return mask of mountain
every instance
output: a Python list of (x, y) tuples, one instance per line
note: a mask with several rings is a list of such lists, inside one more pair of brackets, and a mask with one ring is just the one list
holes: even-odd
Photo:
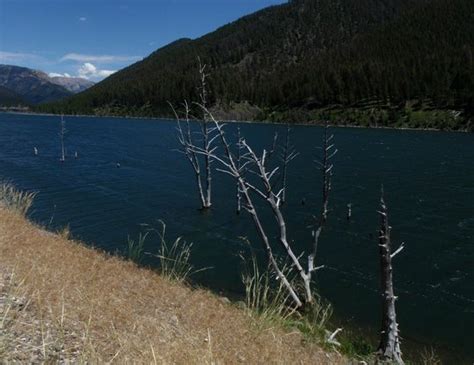
[[(181, 39), (152, 53), (149, 57), (116, 73), (88, 90), (65, 101), (44, 106), (45, 110), (70, 113), (77, 113), (158, 116), (171, 114), (166, 101), (178, 104), (184, 99), (196, 101), (197, 71), (197, 57), (210, 66), (210, 100), (220, 111), (246, 109), (259, 111), (248, 118), (300, 120), (309, 120), (321, 118), (343, 118), (345, 123), (426, 127), (455, 129), (467, 127), (474, 103), (474, 0), (294, 0), (282, 5), (270, 7), (240, 19), (196, 40)], [(464, 118), (459, 118), (451, 109), (464, 111)]]
[(89, 80), (83, 78), (77, 77), (71, 77), (53, 76), (55, 77), (50, 77), (50, 81), (54, 83), (63, 87), (69, 91), (73, 93), (78, 93), (83, 91), (93, 86), (95, 83)]
[(47, 74), (43, 72), (27, 68), (9, 65), (0, 65), (0, 85), (10, 90), (18, 95), (29, 104), (37, 104), (59, 100), (72, 95), (72, 93), (62, 86), (53, 83)]
[(13, 91), (2, 86), (0, 86), (0, 106), (4, 106), (8, 107), (13, 106), (25, 105), (27, 104), (22, 98), (22, 97)]

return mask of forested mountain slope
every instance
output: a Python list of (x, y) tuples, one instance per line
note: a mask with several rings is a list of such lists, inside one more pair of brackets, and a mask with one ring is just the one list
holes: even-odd
[[(340, 108), (376, 105), (400, 106), (409, 101), (417, 107), (428, 109), (438, 108), (461, 109), (468, 115), (472, 110), (474, 90), (474, 2), (469, 0), (295, 0), (283, 5), (271, 7), (240, 19), (196, 40), (182, 39), (158, 50), (143, 60), (113, 75), (90, 89), (63, 102), (45, 106), (44, 111), (79, 113), (106, 113), (128, 115), (158, 116), (168, 114), (167, 101), (178, 103), (184, 99), (195, 99), (197, 80), (197, 56), (211, 66), (211, 101), (225, 107), (245, 102), (258, 107), (260, 118), (311, 119), (322, 115), (312, 111), (336, 105)], [(376, 113), (371, 118), (385, 118), (384, 114)]]
[(0, 107), (6, 107), (13, 106), (24, 105), (28, 104), (21, 98), (21, 96), (9, 89), (2, 86), (0, 86)]

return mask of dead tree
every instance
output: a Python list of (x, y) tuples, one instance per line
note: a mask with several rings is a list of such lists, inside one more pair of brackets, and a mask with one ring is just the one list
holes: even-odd
[(65, 161), (65, 154), (66, 156), (65, 148), (64, 139), (67, 132), (65, 123), (63, 115), (61, 115), (61, 119), (60, 130), (59, 134), (61, 147), (61, 154), (60, 161), (63, 162)]
[[(241, 166), (241, 139), (240, 126), (238, 126), (237, 129), (237, 169), (240, 170)], [(237, 207), (236, 211), (238, 215), (241, 213), (241, 196), (239, 184), (238, 180), (236, 184), (237, 200)]]
[[(269, 162), (276, 149), (278, 134), (274, 136), (272, 148), (269, 152), (264, 149), (261, 154), (257, 154), (240, 135), (240, 129), (237, 143), (238, 149), (237, 158), (233, 153), (224, 131), (224, 125), (218, 122), (207, 108), (206, 67), (199, 62), (199, 70), (201, 78), (200, 102), (195, 103), (202, 111), (203, 116), (201, 125), (204, 144), (199, 144), (192, 140), (189, 124), (189, 107), (185, 103), (187, 134), (183, 131), (179, 117), (173, 107), (178, 124), (179, 138), (183, 151), (192, 165), (195, 171), (203, 207), (209, 202), (211, 181), (210, 174), (210, 164), (212, 160), (218, 161), (222, 166), (216, 170), (234, 177), (237, 183), (237, 203), (239, 212), (241, 205), (250, 214), (267, 253), (269, 263), (275, 273), (277, 278), (287, 290), (296, 308), (300, 308), (307, 304), (312, 304), (314, 300), (311, 287), (312, 274), (321, 267), (314, 266), (319, 237), (327, 219), (329, 194), (331, 187), (332, 165), (330, 161), (335, 154), (334, 147), (331, 143), (333, 136), (328, 137), (328, 128), (326, 124), (322, 161), (318, 161), (323, 172), (323, 206), (318, 228), (314, 232), (313, 252), (308, 256), (308, 265), (305, 269), (300, 262), (301, 256), (296, 255), (288, 240), (286, 222), (281, 208), (286, 187), (287, 164), (297, 155), (290, 144), (290, 130), (287, 128), (287, 138), (282, 159), (284, 172), (283, 187), (277, 191), (275, 179), (281, 169), (279, 166), (269, 169)], [(278, 228), (277, 241), (282, 247), (301, 281), (302, 285), (290, 281), (280, 267), (274, 253), (274, 247), (261, 220), (253, 200), (254, 196), (263, 199), (271, 209)], [(207, 183), (206, 190), (209, 195), (204, 195), (200, 175), (199, 160), (197, 155), (203, 156), (206, 167)], [(220, 139), (223, 155), (216, 152), (217, 148), (211, 145), (216, 138)], [(247, 178), (247, 172), (257, 177), (257, 184)], [(208, 128), (208, 122), (212, 122), (213, 128)], [(212, 138), (209, 134), (216, 133)], [(304, 291), (300, 292), (302, 286)]]
[(381, 276), (382, 314), (381, 337), (377, 353), (379, 361), (384, 362), (395, 363), (399, 365), (403, 365), (402, 354), (400, 348), (400, 343), (398, 325), (396, 318), (396, 312), (395, 303), (397, 298), (394, 294), (393, 281), (392, 259), (404, 249), (403, 242), (398, 249), (392, 253), (390, 236), (391, 230), (388, 220), (388, 210), (384, 200), (383, 190), (382, 192), (379, 215), (380, 215), (379, 245), (379, 249)]
[[(208, 154), (222, 165), (222, 168), (218, 168), (217, 170), (231, 176), (236, 179), (242, 199), (242, 206), (251, 216), (264, 247), (270, 264), (277, 277), (282, 283), (287, 290), (294, 303), (297, 308), (302, 307), (303, 303), (297, 290), (281, 269), (275, 256), (270, 239), (262, 223), (259, 215), (252, 198), (251, 192), (255, 193), (269, 202), (276, 212), (280, 212), (276, 217), (280, 223), (280, 241), (285, 247), (293, 262), (298, 262), (298, 259), (287, 242), (286, 237), (286, 227), (279, 208), (281, 203), (281, 191), (275, 195), (270, 181), (275, 175), (278, 170), (278, 167), (269, 172), (266, 169), (266, 163), (269, 157), (268, 151), (264, 150), (261, 156), (257, 156), (244, 139), (240, 139), (240, 147), (244, 152), (241, 157), (243, 162), (239, 166), (223, 129), (224, 125), (218, 122), (207, 110), (204, 106), (200, 105), (208, 114), (214, 125), (222, 145), (223, 152), (223, 156), (219, 156), (214, 149), (206, 151), (198, 146), (193, 146), (193, 151), (200, 154)], [(264, 188), (260, 189), (250, 183), (243, 172), (248, 172), (251, 165), (257, 169), (250, 171), (260, 176), (264, 184)], [(300, 265), (301, 272), (303, 270)]]
[[(267, 170), (266, 160), (268, 156), (265, 149), (259, 157), (248, 144), (243, 139), (242, 144), (246, 152), (245, 157), (247, 161), (255, 167), (254, 173), (260, 180), (262, 188), (257, 187), (244, 180), (249, 189), (265, 200), (270, 207), (275, 218), (279, 231), (278, 240), (280, 244), (285, 251), (291, 263), (299, 275), (304, 284), (305, 292), (305, 303), (313, 303), (313, 297), (310, 284), (311, 276), (303, 267), (300, 262), (298, 257), (294, 252), (288, 241), (286, 221), (281, 210), (283, 189), (281, 189), (277, 192), (273, 191), (272, 179), (276, 174), (280, 167), (277, 167), (272, 170)], [(302, 304), (297, 305), (302, 307)]]
[[(218, 136), (213, 134), (213, 129), (209, 121), (208, 112), (203, 112), (200, 122), (200, 135), (202, 141), (195, 141), (190, 123), (191, 117), (191, 111), (189, 105), (186, 100), (183, 104), (184, 112), (184, 129), (179, 114), (171, 103), (168, 103), (173, 111), (177, 122), (178, 140), (180, 144), (180, 152), (184, 154), (190, 163), (194, 171), (199, 196), (201, 204), (201, 209), (206, 210), (212, 207), (212, 175), (211, 171), (212, 157), (213, 143)], [(202, 65), (199, 58), (200, 85), (198, 88), (201, 105), (207, 106), (207, 82), (206, 65)], [(207, 153), (202, 156), (204, 160), (204, 177), (201, 168), (201, 163), (200, 159), (193, 148), (200, 142), (200, 148)]]
[(184, 154), (190, 163), (194, 171), (197, 187), (202, 209), (205, 209), (206, 205), (206, 201), (203, 189), (201, 178), (201, 170), (198, 157), (194, 151), (190, 148), (193, 144), (192, 134), (189, 119), (189, 107), (187, 102), (184, 102), (183, 106), (185, 111), (184, 112), (184, 118), (186, 125), (186, 130), (183, 130), (182, 123), (178, 113), (170, 102), (169, 104), (172, 109), (175, 116), (177, 122), (178, 140), (181, 146), (179, 151)]
[[(212, 183), (211, 166), (212, 160), (210, 154), (204, 155), (204, 159), (206, 182), (205, 205), (202, 207), (207, 209), (211, 207), (211, 197)], [(200, 100), (201, 105), (207, 108), (207, 95), (208, 91), (207, 86), (207, 79), (208, 75), (206, 72), (207, 64), (202, 64), (200, 58), (198, 57), (199, 66), (200, 82), (201, 82), (199, 90)], [(207, 109), (203, 109), (203, 113), (201, 125), (201, 129), (203, 138), (203, 146), (204, 150), (209, 151), (211, 150), (212, 140), (211, 134), (209, 126), (209, 119)]]
[(326, 123), (324, 133), (324, 140), (322, 148), (322, 159), (314, 161), (319, 167), (322, 174), (322, 208), (319, 217), (315, 217), (315, 227), (312, 233), (313, 239), (313, 245), (311, 254), (308, 257), (308, 267), (307, 271), (309, 276), (309, 281), (311, 281), (312, 273), (325, 266), (315, 266), (315, 261), (317, 253), (320, 237), (323, 229), (326, 224), (329, 211), (328, 209), (330, 192), (332, 187), (332, 183), (333, 165), (331, 161), (336, 154), (338, 152), (333, 143), (334, 135), (328, 135), (329, 126), (327, 122)]
[(286, 201), (287, 181), (287, 176), (288, 166), (291, 161), (299, 155), (291, 144), (290, 139), (291, 129), (289, 125), (287, 125), (286, 138), (285, 144), (282, 148), (281, 158), (282, 164), (282, 188), (283, 190), (281, 199), (283, 205)]
[[(286, 288), (296, 307), (299, 308), (306, 304), (312, 304), (314, 300), (311, 285), (312, 273), (322, 267), (309, 266), (305, 269), (300, 261), (300, 257), (294, 251), (289, 242), (285, 218), (281, 210), (283, 189), (275, 190), (276, 183), (274, 183), (281, 167), (268, 168), (272, 153), (275, 149), (277, 136), (275, 136), (272, 150), (268, 151), (264, 149), (261, 154), (257, 154), (244, 138), (239, 138), (239, 147), (243, 152), (241, 158), (243, 163), (239, 164), (236, 157), (232, 153), (231, 147), (227, 140), (223, 127), (204, 106), (199, 105), (205, 110), (214, 124), (224, 152), (223, 157), (216, 154), (214, 149), (206, 151), (198, 146), (191, 148), (195, 152), (204, 155), (208, 154), (222, 165), (218, 170), (231, 176), (237, 180), (243, 201), (243, 208), (251, 215), (268, 256), (269, 261), (278, 278)], [(274, 254), (274, 247), (261, 221), (259, 214), (253, 201), (254, 197), (260, 198), (267, 203), (273, 214), (278, 228), (277, 242), (283, 249), (302, 282), (302, 285), (295, 285), (289, 281), (280, 268)], [(328, 162), (335, 153), (330, 143), (331, 139), (326, 134), (324, 149), (324, 160), (321, 166), (325, 166), (324, 172), (325, 176), (324, 181), (324, 206), (323, 210), (324, 222), (326, 218), (328, 209), (327, 199), (330, 188), (330, 175), (332, 168)], [(246, 173), (250, 173), (257, 178), (257, 183), (250, 182)], [(299, 292), (300, 287), (304, 288), (304, 292)], [(314, 261), (307, 260), (312, 265)]]

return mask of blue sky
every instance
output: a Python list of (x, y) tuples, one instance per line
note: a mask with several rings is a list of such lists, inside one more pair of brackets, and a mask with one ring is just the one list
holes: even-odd
[(242, 16), (268, 6), (287, 2), (282, 0), (122, 0), (0, 0), (0, 64), (12, 64), (42, 70), (48, 73), (62, 74), (85, 77), (94, 81), (100, 80), (115, 71), (141, 59), (157, 49), (181, 37), (195, 38), (207, 33)]

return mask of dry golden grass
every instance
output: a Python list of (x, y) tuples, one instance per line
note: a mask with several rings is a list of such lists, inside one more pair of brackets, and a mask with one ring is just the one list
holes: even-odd
[(192, 289), (182, 284), (171, 282), (150, 271), (115, 257), (109, 256), (41, 229), (29, 222), (19, 214), (0, 207), (0, 362), (49, 362), (100, 363), (104, 362), (123, 363), (231, 364), (236, 363), (257, 364), (338, 364), (345, 361), (335, 353), (327, 353), (314, 344), (304, 343), (302, 335), (296, 331), (289, 331), (263, 323), (207, 291)]

